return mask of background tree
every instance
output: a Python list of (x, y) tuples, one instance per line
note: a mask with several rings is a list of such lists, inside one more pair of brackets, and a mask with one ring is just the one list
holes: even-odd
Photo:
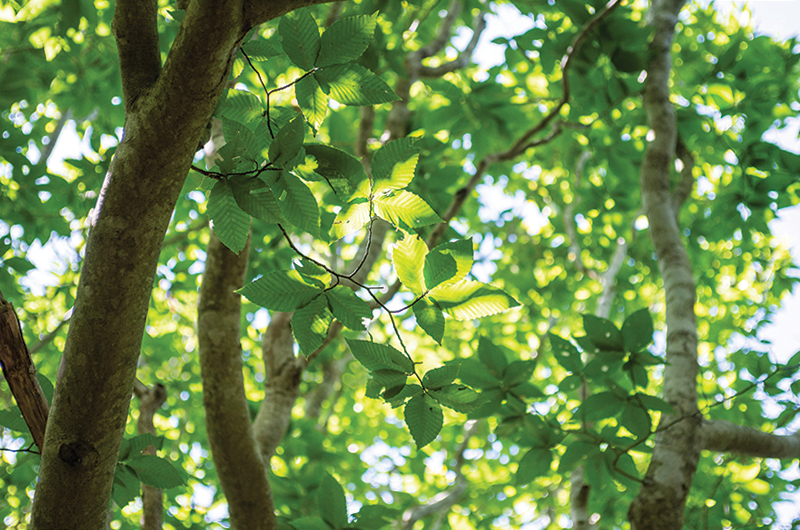
[[(163, 488), (164, 528), (207, 527), (226, 521), (236, 528), (325, 528), (546, 526), (662, 528), (764, 525), (775, 521), (774, 503), (794, 486), (780, 473), (799, 455), (797, 436), (773, 433), (794, 419), (797, 358), (777, 364), (755, 337), (793, 283), (791, 258), (766, 225), (780, 208), (796, 204), (800, 157), (762, 140), (763, 132), (800, 110), (796, 42), (775, 43), (698, 5), (662, 0), (644, 10), (623, 3), (515, 2), (531, 29), (496, 42), (505, 46), (505, 60), (485, 71), (470, 61), (493, 5), (475, 1), (365, 2), (188, 2), (177, 7), (155, 2), (9, 4), (1, 8), (2, 220), (0, 291), (14, 306), (40, 378), (29, 383), (51, 403), (42, 450), (3, 451), (4, 523), (22, 528), (159, 528)], [(73, 121), (84, 142), (84, 156), (58, 170), (47, 165), (60, 135)], [(30, 449), (33, 437), (6, 392), (4, 446)], [(56, 279), (28, 275), (41, 244), (64, 249), (70, 241)], [(5, 370), (10, 356), (25, 356), (23, 347), (3, 349)]]

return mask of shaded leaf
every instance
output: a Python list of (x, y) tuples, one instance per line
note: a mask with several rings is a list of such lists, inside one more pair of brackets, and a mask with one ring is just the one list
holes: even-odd
[(338, 285), (332, 289), (325, 292), (332, 312), (334, 317), (347, 327), (354, 330), (365, 330), (363, 319), (372, 319), (372, 311), (367, 303), (360, 298), (350, 289), (342, 285)]
[(330, 325), (333, 319), (333, 316), (328, 306), (327, 297), (322, 295), (317, 297), (307, 304), (294, 311), (291, 322), (292, 329), (295, 339), (303, 352), (307, 354), (311, 354), (315, 350), (321, 345), (327, 334)]
[(623, 323), (621, 331), (623, 339), (625, 352), (637, 353), (645, 349), (651, 343), (654, 330), (651, 315), (646, 307), (633, 313)]
[(377, 19), (377, 13), (372, 15), (364, 15), (342, 18), (333, 23), (322, 35), (320, 52), (316, 65), (321, 67), (344, 63), (356, 60), (363, 54), (372, 40), (375, 30)]
[(388, 345), (368, 341), (358, 340), (347, 340), (347, 343), (353, 355), (367, 370), (372, 371), (384, 369), (394, 370), (398, 370), (408, 374), (413, 372), (414, 365), (412, 361), (402, 353)]
[(406, 405), (404, 411), (405, 421), (409, 429), (418, 449), (420, 449), (434, 440), (441, 430), (443, 423), (443, 414), (440, 405), (430, 397), (426, 395), (422, 395), (412, 398)]
[(312, 76), (305, 76), (295, 84), (295, 93), (298, 105), (302, 111), (305, 118), (310, 125), (317, 131), (328, 112), (328, 106), (329, 96), (323, 92), (316, 79)]
[(318, 26), (308, 9), (297, 9), (281, 17), (278, 30), (284, 52), (295, 65), (305, 70), (311, 70), (314, 66), (320, 51), (320, 35)]
[(350, 63), (345, 65), (335, 65), (322, 68), (314, 74), (323, 91), (340, 104), (349, 105), (365, 106), (391, 102), (399, 99), (384, 81), (367, 69), (357, 64)]
[(468, 386), (461, 384), (452, 384), (436, 389), (430, 391), (430, 395), (441, 404), (463, 414), (468, 414), (474, 410), (485, 401), (482, 396)]
[(239, 252), (245, 247), (250, 227), (250, 216), (240, 208), (236, 202), (230, 183), (226, 180), (219, 180), (214, 186), (208, 201), (207, 209), (213, 230), (226, 247), (235, 253)]
[(141, 455), (127, 459), (125, 464), (133, 470), (140, 481), (145, 484), (160, 489), (168, 489), (186, 484), (184, 474), (180, 471), (170, 462), (164, 459), (154, 455)]
[(296, 270), (276, 271), (270, 272), (241, 288), (237, 292), (251, 301), (268, 309), (285, 312), (293, 311), (305, 305), (322, 293), (322, 289), (309, 284), (301, 276)]
[(413, 305), (413, 311), (419, 326), (432, 338), (441, 346), (445, 328), (445, 320), (441, 309), (437, 307), (435, 303), (425, 298), (423, 298)]
[(326, 523), (336, 530), (340, 530), (348, 525), (348, 519), (346, 498), (343, 490), (341, 486), (329, 473), (325, 473), (316, 494), (316, 501), (319, 512)]

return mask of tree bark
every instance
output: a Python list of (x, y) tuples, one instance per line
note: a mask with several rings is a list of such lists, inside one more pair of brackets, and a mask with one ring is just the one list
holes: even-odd
[(652, 4), (649, 19), (655, 30), (643, 98), (653, 136), (645, 153), (641, 174), (642, 200), (665, 289), (667, 334), (666, 363), (664, 371), (663, 398), (671, 404), (676, 414), (663, 414), (656, 436), (654, 451), (640, 492), (630, 507), (629, 516), (632, 530), (679, 529), (683, 527), (685, 505), (701, 450), (700, 417), (697, 407), (696, 383), (697, 371), (697, 335), (694, 310), (695, 286), (690, 262), (681, 238), (676, 211), (669, 187), (670, 168), (675, 157), (676, 141), (676, 119), (674, 107), (670, 101), (671, 48), (678, 14), (685, 0), (657, 0)]
[(113, 24), (120, 58), (126, 122), (124, 135), (109, 169), (95, 209), (95, 225), (90, 229), (74, 311), (64, 352), (65, 369), (57, 383), (52, 409), (48, 420), (38, 484), (32, 510), (32, 529), (68, 528), (101, 529), (105, 523), (114, 472), (129, 405), (153, 281), (163, 238), (196, 148), (221, 95), (239, 42), (252, 26), (312, 2), (301, 0), (274, 2), (234, 0), (189, 3), (186, 14), (162, 70), (161, 66), (155, 1), (120, 0), (116, 3)]
[(198, 332), (204, 408), (210, 448), (221, 486), (228, 502), (231, 525), (237, 529), (275, 529), (277, 525), (264, 461), (260, 456), (254, 435), (246, 397), (244, 392), (242, 351), (240, 346), (241, 296), (235, 293), (244, 284), (249, 252), (249, 242), (238, 256), (224, 246), (217, 236), (211, 233), (198, 304)]

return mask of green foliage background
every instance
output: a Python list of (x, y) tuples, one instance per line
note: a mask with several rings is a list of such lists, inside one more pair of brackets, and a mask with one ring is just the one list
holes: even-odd
[[(469, 485), (446, 518), (452, 528), (509, 528), (540, 520), (562, 528), (567, 522), (569, 473), (582, 464), (592, 490), (590, 509), (607, 528), (621, 526), (646, 466), (656, 419), (670, 406), (658, 398), (663, 360), (663, 290), (640, 206), (639, 169), (648, 131), (639, 95), (648, 34), (640, 4), (622, 7), (591, 33), (570, 70), (571, 98), (558, 114), (554, 138), (512, 159), (496, 161), (451, 224), (443, 240), (472, 241), (475, 265), (464, 269), (464, 250), (418, 246), (481, 161), (504, 152), (548, 113), (562, 96), (561, 56), (601, 3), (514, 1), (537, 25), (519, 36), (495, 39), (505, 48), (504, 62), (485, 71), (472, 64), (440, 77), (422, 78), (411, 86), (409, 139), (379, 148), (397, 82), (406, 76), (405, 57), (434, 40), (449, 2), (365, 0), (343, 4), (339, 23), (319, 34), (331, 6), (304, 9), (257, 29), (235, 62), (231, 89), (218, 110), (227, 142), (216, 168), (191, 173), (165, 239), (137, 376), (146, 384), (163, 383), (169, 398), (156, 416), (161, 456), (179, 476), (167, 477), (165, 528), (208, 528), (226, 515), (206, 441), (195, 331), (196, 305), (210, 218), (218, 235), (234, 251), (243, 248), (252, 221), (252, 250), (244, 313), (245, 388), (254, 412), (264, 395), (260, 337), (268, 309), (292, 311), (308, 320), (294, 332), (303, 354), (315, 350), (334, 316), (348, 327), (305, 371), (289, 431), (272, 462), (271, 484), (281, 519), (298, 530), (346, 526), (340, 500), (346, 498), (360, 528), (379, 528), (463, 479)], [(773, 238), (767, 225), (781, 208), (797, 204), (800, 157), (762, 140), (763, 133), (798, 111), (798, 42), (777, 43), (697, 5), (685, 7), (674, 49), (673, 95), (681, 140), (694, 155), (697, 186), (679, 217), (695, 272), (700, 349), (700, 409), (708, 416), (771, 431), (794, 420), (797, 402), (792, 371), (769, 360), (768, 345), (733, 350), (734, 334), (754, 340), (796, 278), (788, 251)], [(109, 3), (80, 0), (0, 6), (0, 219), (0, 291), (15, 304), (38, 370), (53, 382), (74, 297), (88, 220), (124, 121)], [(768, 525), (775, 520), (773, 504), (798, 485), (778, 473), (792, 462), (703, 455), (687, 509), (687, 524), (712, 528)], [(370, 212), (394, 222), (389, 241), (408, 252), (383, 257), (365, 283), (388, 288), (398, 276), (406, 287), (388, 307), (402, 309), (426, 292), (429, 296), (394, 316), (403, 347), (388, 316), (364, 308), (371, 298), (334, 298), (336, 278), (307, 260), (301, 266), (281, 227), (286, 225), (302, 253), (332, 267), (352, 258), (371, 227)], [(7, 526), (24, 528), (39, 461), (36, 454), (4, 451), (0, 465), (0, 515)], [(438, 285), (460, 278), (489, 283), (506, 297), (498, 310), (459, 314), (434, 294)], [(65, 256), (43, 292), (29, 276), (33, 248), (66, 237), (76, 253)], [(56, 172), (45, 164), (58, 132), (72, 119), (88, 153)], [(374, 105), (371, 181), (352, 157), (361, 105)], [(619, 271), (609, 320), (592, 317), (619, 239), (627, 241), (627, 257)], [(30, 446), (24, 427), (14, 423), (13, 402), (3, 382), (4, 447)], [(142, 503), (115, 496), (113, 529), (137, 527)], [(180, 11), (160, 1), (159, 27), (164, 58), (179, 26)], [(455, 26), (470, 27), (484, 3), (466, 0)], [(310, 405), (330, 374), (342, 372), (318, 411)], [(381, 215), (381, 202), (405, 195), (414, 205)], [(488, 200), (490, 187), (501, 191), (517, 206), (504, 211)], [(199, 504), (192, 487), (214, 487), (211, 504)], [(435, 68), (458, 53), (449, 48), (423, 63)], [(345, 229), (336, 228), (359, 206), (364, 211)], [(134, 440), (137, 409), (133, 402), (127, 435)], [(283, 171), (260, 171), (254, 185), (253, 168), (266, 162)], [(465, 440), (466, 420), (478, 422)], [(376, 354), (372, 342), (392, 347)], [(369, 317), (369, 336), (358, 330)], [(592, 396), (580, 400), (584, 382)]]

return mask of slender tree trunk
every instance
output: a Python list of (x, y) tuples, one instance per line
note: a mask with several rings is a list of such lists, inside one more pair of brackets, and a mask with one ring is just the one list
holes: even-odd
[(675, 414), (663, 414), (656, 436), (653, 455), (640, 492), (630, 507), (629, 516), (632, 530), (682, 529), (686, 502), (701, 451), (700, 420), (697, 405), (696, 385), (697, 369), (697, 335), (694, 310), (695, 286), (690, 262), (681, 238), (677, 214), (680, 203), (673, 200), (669, 187), (669, 177), (676, 151), (676, 114), (670, 99), (671, 49), (678, 15), (684, 0), (657, 0), (651, 5), (650, 22), (656, 29), (651, 46), (651, 62), (648, 68), (644, 91), (644, 104), (654, 136), (645, 153), (641, 175), (643, 204), (663, 281), (666, 299), (667, 346), (664, 375), (663, 398), (673, 406)]

